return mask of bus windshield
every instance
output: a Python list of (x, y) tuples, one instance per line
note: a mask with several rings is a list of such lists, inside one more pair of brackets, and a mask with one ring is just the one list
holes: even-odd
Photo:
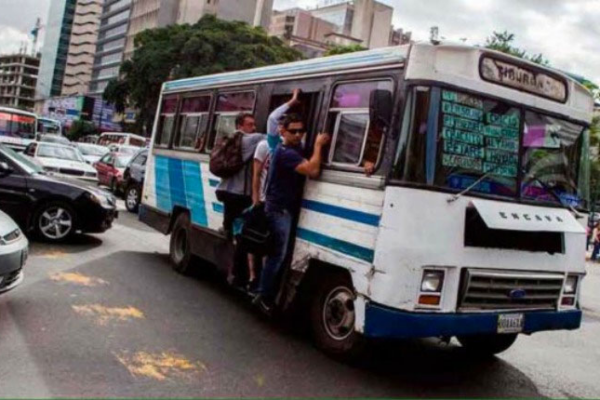
[(0, 136), (5, 136), (24, 139), (35, 139), (36, 123), (36, 118), (32, 116), (19, 114), (18, 112), (0, 111)]
[(536, 202), (549, 202), (574, 207), (585, 207), (587, 191), (585, 177), (580, 178), (580, 170), (584, 169), (586, 160), (582, 155), (585, 139), (583, 124), (578, 124), (540, 112), (525, 109), (516, 105), (459, 90), (434, 87), (419, 87), (413, 89), (411, 96), (412, 114), (411, 125), (407, 132), (408, 138), (404, 165), (396, 167), (396, 174), (403, 174), (402, 179), (429, 184), (459, 192), (471, 187), (470, 191), (490, 195), (510, 197)]

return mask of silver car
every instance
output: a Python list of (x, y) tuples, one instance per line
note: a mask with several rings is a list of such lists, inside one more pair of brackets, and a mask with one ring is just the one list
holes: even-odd
[(23, 275), (22, 268), (25, 263), (28, 256), (28, 240), (13, 220), (0, 210), (0, 294), (13, 289), (21, 283), (23, 279)]

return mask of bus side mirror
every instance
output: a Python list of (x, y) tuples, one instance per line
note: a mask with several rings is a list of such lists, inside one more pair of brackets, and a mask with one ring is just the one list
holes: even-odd
[(376, 89), (370, 93), (370, 102), (369, 106), (370, 110), (370, 120), (371, 124), (378, 125), (386, 129), (390, 127), (393, 111), (393, 101), (391, 93), (387, 90)]

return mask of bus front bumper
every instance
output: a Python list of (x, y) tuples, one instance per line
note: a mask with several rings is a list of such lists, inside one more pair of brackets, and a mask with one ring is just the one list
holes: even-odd
[(581, 310), (555, 311), (537, 311), (490, 313), (454, 313), (450, 314), (407, 312), (388, 308), (377, 304), (369, 303), (366, 307), (365, 313), (364, 336), (374, 338), (394, 338), (399, 339), (437, 337), (462, 336), (498, 333), (498, 319), (500, 314), (516, 314), (520, 313), (524, 315), (524, 326), (521, 333), (530, 334), (535, 332), (553, 330), (571, 330), (578, 329), (581, 324), (582, 314)]

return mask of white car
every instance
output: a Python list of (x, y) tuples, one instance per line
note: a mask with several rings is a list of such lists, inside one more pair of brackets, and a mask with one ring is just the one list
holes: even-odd
[(42, 142), (32, 142), (25, 151), (25, 154), (38, 162), (46, 172), (73, 178), (77, 178), (85, 181), (96, 182), (98, 179), (96, 170), (87, 163), (77, 148), (70, 146), (58, 144)]
[(92, 165), (97, 162), (105, 155), (111, 150), (107, 147), (93, 144), (85, 143), (77, 143), (77, 147), (81, 153), (84, 159), (88, 164)]
[(0, 210), (0, 294), (13, 289), (21, 283), (24, 277), (22, 270), (28, 255), (28, 240), (13, 220)]

